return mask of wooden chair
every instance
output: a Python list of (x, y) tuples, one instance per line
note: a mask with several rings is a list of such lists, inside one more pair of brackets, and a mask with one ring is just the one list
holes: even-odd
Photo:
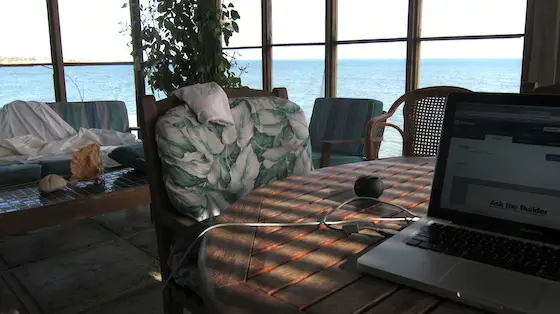
[[(154, 96), (144, 96), (139, 111), (140, 125), (146, 157), (148, 164), (148, 176), (151, 199), (151, 208), (156, 230), (159, 257), (162, 277), (163, 282), (170, 276), (170, 269), (167, 263), (173, 238), (177, 236), (194, 240), (205, 227), (200, 223), (175, 211), (167, 194), (163, 181), (162, 164), (158, 152), (155, 136), (156, 121), (169, 110), (181, 103), (176, 98), (167, 98), (156, 102)], [(195, 289), (190, 290), (171, 283), (163, 293), (164, 314), (182, 314), (183, 307), (195, 313), (201, 304), (200, 292)], [(225, 90), (229, 97), (274, 96), (288, 99), (287, 90), (283, 88), (276, 88), (271, 92), (244, 88)]]
[(560, 94), (560, 84), (553, 84), (555, 85), (551, 85), (536, 87), (533, 91), (533, 93), (540, 94), (556, 94), (556, 95)]
[[(370, 120), (367, 125), (366, 133), (370, 139), (375, 137), (371, 136), (376, 132), (382, 139), (385, 126), (392, 127), (398, 131), (403, 139), (403, 156), (435, 156), (438, 150), (445, 105), (449, 94), (453, 92), (471, 92), (470, 90), (458, 87), (448, 86), (436, 86), (432, 87), (421, 88), (407, 93), (403, 95), (395, 101), (387, 113)], [(404, 104), (403, 108), (404, 130), (392, 123), (386, 121), (393, 116), (398, 108)], [(378, 159), (379, 150), (377, 149), (374, 141), (371, 140), (366, 142), (366, 156), (369, 160)]]
[(541, 86), (536, 82), (528, 82), (526, 81), (521, 83), (521, 93), (526, 93), (547, 94), (560, 94), (560, 84), (556, 84)]

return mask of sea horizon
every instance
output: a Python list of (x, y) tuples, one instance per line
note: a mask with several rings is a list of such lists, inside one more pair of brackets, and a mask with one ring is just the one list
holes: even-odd
[[(449, 58), (427, 59), (423, 58), (420, 63), (419, 87), (442, 85), (460, 86), (475, 91), (508, 92), (519, 92), (521, 80), (521, 58), (471, 58), (467, 59)], [(395, 100), (405, 92), (405, 70), (406, 60), (401, 58), (367, 59), (338, 59), (337, 97), (373, 98), (383, 102), (386, 111)], [(68, 101), (119, 100), (124, 101), (130, 115), (131, 125), (136, 123), (136, 111), (133, 66), (128, 64), (116, 65), (66, 65), (65, 70), (67, 95)], [(308, 121), (311, 116), (314, 100), (324, 95), (324, 59), (296, 59), (288, 58), (273, 60), (273, 87), (287, 87), (289, 98), (302, 108)], [(33, 65), (29, 66), (0, 66), (0, 107), (15, 100), (54, 102), (54, 92), (52, 70), (49, 66)], [(262, 89), (261, 61), (257, 59), (236, 59), (240, 66), (246, 67), (248, 72), (241, 74), (242, 84), (255, 89)], [(381, 156), (399, 155), (402, 147), (402, 140), (396, 131), (389, 130), (381, 149)], [(402, 114), (398, 111), (392, 122), (402, 126)], [(165, 97), (163, 93), (155, 93), (157, 99)], [(146, 89), (147, 94), (153, 94), (147, 84)]]

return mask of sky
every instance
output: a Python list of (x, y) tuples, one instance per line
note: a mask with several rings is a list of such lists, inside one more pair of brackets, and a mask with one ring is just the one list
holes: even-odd
[[(129, 20), (128, 8), (120, 8), (126, 0), (59, 0), (59, 5), (63, 53), (65, 61), (77, 60), (94, 61), (131, 61), (130, 49), (127, 45), (129, 37), (121, 33), (123, 29), (122, 23)], [(423, 0), (421, 37), (437, 36), (524, 33), (526, 0)], [(50, 54), (46, 7), (46, 0), (20, 0), (16, 1), (0, 1), (0, 57), (23, 57), (49, 61)], [(406, 37), (408, 0), (339, 0), (339, 40)], [(273, 24), (273, 43), (324, 42), (325, 0), (272, 0)], [(421, 58), (522, 58), (523, 39), (507, 39), (503, 40), (482, 40), (431, 42), (421, 43)], [(231, 0), (242, 17), (239, 21), (240, 33), (235, 33), (229, 46), (257, 46), (261, 45), (260, 32), (260, 0)], [(402, 42), (352, 45), (339, 45), (338, 56), (342, 59), (394, 58), (401, 59), (406, 58), (406, 44)], [(304, 47), (274, 47), (273, 52), (274, 59), (322, 59), (324, 55), (324, 46), (308, 46)], [(261, 53), (259, 49), (242, 50), (238, 59), (259, 59)], [(14, 12), (25, 12), (25, 18), (20, 14)]]

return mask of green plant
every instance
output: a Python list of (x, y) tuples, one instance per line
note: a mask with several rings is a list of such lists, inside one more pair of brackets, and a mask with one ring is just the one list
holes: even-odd
[[(230, 37), (236, 32), (240, 32), (236, 21), (240, 18), (239, 13), (235, 10), (233, 4), (222, 3), (219, 9), (215, 0), (148, 0), (146, 5), (140, 7), (142, 26), (143, 51), (145, 60), (143, 64), (144, 72), (152, 91), (158, 90), (168, 94), (178, 88), (187, 85), (215, 81), (223, 87), (242, 87), (241, 79), (238, 74), (233, 71), (237, 64), (235, 58), (229, 57), (221, 48), (222, 38), (227, 47)], [(237, 71), (242, 73), (245, 69), (241, 68)]]

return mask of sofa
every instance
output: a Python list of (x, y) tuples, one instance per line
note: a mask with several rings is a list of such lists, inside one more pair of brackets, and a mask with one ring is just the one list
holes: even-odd
[[(86, 102), (56, 102), (47, 104), (71, 126), (77, 131), (81, 128), (89, 128), (108, 129), (123, 132), (130, 132), (136, 128), (129, 127), (128, 114), (125, 103), (121, 101), (88, 101)], [(66, 156), (62, 159), (54, 157), (48, 158), (35, 162), (28, 162), (0, 161), (0, 186), (12, 186), (32, 182), (36, 182), (46, 175), (53, 174), (64, 176), (70, 176), (70, 156)], [(137, 154), (143, 156), (142, 144), (140, 142), (125, 147), (117, 149), (110, 153), (109, 157), (126, 166), (130, 166), (133, 162), (138, 160)], [(136, 155), (132, 154), (127, 154), (128, 151), (136, 152)], [(143, 164), (137, 167), (142, 170)]]

